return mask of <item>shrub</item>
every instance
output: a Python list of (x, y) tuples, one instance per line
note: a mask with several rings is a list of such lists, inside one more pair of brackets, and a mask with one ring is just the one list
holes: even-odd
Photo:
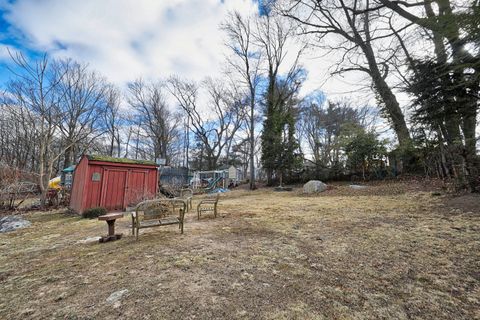
[(99, 216), (104, 215), (108, 212), (107, 211), (105, 208), (101, 207), (94, 207), (96, 208), (91, 208), (86, 210), (82, 213), (82, 217), (91, 219), (96, 218)]

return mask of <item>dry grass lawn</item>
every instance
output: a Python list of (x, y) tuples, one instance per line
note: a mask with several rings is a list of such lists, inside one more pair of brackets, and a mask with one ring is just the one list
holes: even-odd
[[(85, 244), (78, 241), (86, 238), (101, 235), (107, 231), (105, 222), (87, 220), (57, 212), (29, 213), (26, 217), (33, 222), (32, 227), (0, 235), (0, 319), (316, 319), (480, 319), (480, 202), (478, 197), (466, 196), (459, 198), (435, 196), (421, 186), (399, 183), (375, 185), (363, 190), (354, 190), (341, 185), (318, 196), (303, 196), (298, 188), (292, 192), (276, 193), (263, 188), (254, 192), (238, 190), (222, 196), (219, 207), (220, 217), (216, 219), (206, 216), (198, 222), (193, 211), (189, 213), (184, 235), (180, 235), (177, 226), (143, 229), (137, 242), (129, 233), (129, 219), (123, 218), (116, 224), (125, 237), (119, 241), (103, 244)], [(117, 304), (108, 304), (106, 300), (112, 292), (129, 289)]]

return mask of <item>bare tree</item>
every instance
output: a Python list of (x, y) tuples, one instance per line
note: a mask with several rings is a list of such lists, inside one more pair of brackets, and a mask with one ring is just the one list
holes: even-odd
[(54, 165), (59, 158), (75, 141), (71, 141), (69, 145), (65, 145), (61, 148), (56, 147), (55, 140), (58, 138), (59, 128), (63, 115), (59, 107), (59, 105), (64, 97), (60, 86), (65, 74), (56, 64), (50, 62), (46, 55), (41, 59), (33, 63), (29, 63), (21, 54), (12, 54), (12, 58), (18, 67), (19, 71), (15, 73), (17, 79), (10, 82), (8, 86), (8, 90), (11, 96), (10, 104), (15, 116), (28, 126), (33, 135), (33, 141), (30, 143), (36, 143), (36, 157), (35, 170), (38, 174), (38, 183), (40, 188), (42, 205), (46, 204), (48, 184), (54, 170)]
[(250, 153), (249, 157), (250, 167), (250, 190), (256, 189), (255, 178), (255, 131), (256, 119), (255, 114), (257, 103), (257, 89), (260, 79), (261, 52), (254, 46), (253, 23), (250, 18), (243, 18), (238, 11), (230, 14), (226, 21), (222, 25), (222, 29), (227, 33), (227, 41), (226, 45), (231, 51), (231, 56), (227, 57), (227, 62), (233, 74), (239, 79), (238, 83), (244, 87), (248, 98), (249, 111), (247, 114), (248, 119), (247, 124), (249, 128)]
[[(404, 116), (396, 97), (386, 80), (389, 74), (389, 69), (384, 60), (379, 64), (378, 53), (375, 49), (375, 42), (390, 36), (383, 31), (382, 27), (376, 25), (370, 1), (330, 0), (321, 1), (309, 0), (300, 0), (298, 1), (284, 1), (279, 7), (281, 13), (297, 22), (303, 34), (314, 36), (316, 41), (312, 43), (332, 52), (343, 52), (340, 60), (337, 68), (333, 73), (342, 73), (350, 71), (360, 71), (366, 73), (371, 78), (374, 90), (378, 96), (385, 113), (392, 124), (400, 145), (405, 147), (411, 145), (411, 140)], [(326, 36), (330, 36), (327, 45)]]
[(122, 116), (120, 112), (120, 103), (121, 95), (117, 88), (113, 86), (109, 86), (107, 90), (107, 95), (106, 100), (105, 111), (103, 114), (103, 125), (104, 125), (108, 135), (109, 144), (108, 155), (113, 156), (121, 157), (121, 134), (120, 127), (123, 122)]
[(224, 127), (223, 136), (218, 135), (218, 137), (221, 142), (219, 145), (219, 154), (225, 153), (225, 160), (227, 164), (230, 157), (231, 146), (238, 131), (243, 125), (246, 119), (246, 111), (244, 95), (238, 89), (234, 82), (225, 82), (224, 80), (208, 78), (203, 82), (203, 86), (207, 91), (210, 99), (210, 103), (214, 106), (216, 117), (214, 121), (219, 123), (218, 133), (220, 133)]
[(341, 165), (341, 151), (340, 138), (342, 130), (349, 126), (359, 126), (364, 128), (368, 131), (373, 130), (376, 120), (376, 110), (368, 106), (362, 107), (356, 107), (349, 101), (345, 99), (335, 102), (325, 100), (322, 95), (317, 94), (303, 100), (301, 104), (301, 113), (300, 122), (308, 148), (312, 154), (313, 160), (315, 164), (335, 168)]
[(76, 150), (77, 144), (84, 143), (84, 148), (88, 148), (91, 141), (104, 133), (104, 129), (100, 122), (105, 111), (108, 87), (105, 80), (95, 73), (88, 70), (86, 65), (75, 62), (71, 60), (64, 60), (55, 63), (55, 68), (58, 68), (63, 75), (62, 79), (59, 84), (59, 88), (62, 98), (59, 103), (61, 118), (59, 125), (59, 129), (63, 137), (62, 141), (65, 146), (64, 161), (64, 167), (70, 166), (75, 159)]
[(19, 116), (18, 107), (11, 98), (4, 94), (0, 107), (0, 161), (12, 168), (17, 168), (21, 170), (26, 170), (31, 171), (35, 166), (37, 145), (34, 143), (35, 139), (35, 132), (30, 129), (27, 121), (25, 121)]
[[(227, 87), (223, 81), (208, 78), (203, 82), (201, 87), (194, 82), (183, 80), (177, 77), (169, 78), (170, 90), (172, 94), (189, 119), (190, 127), (196, 138), (201, 144), (201, 155), (204, 153), (207, 163), (207, 169), (212, 170), (216, 169), (220, 157), (225, 151), (228, 158), (233, 138), (237, 131), (241, 126), (244, 120), (244, 109), (241, 100), (236, 91)], [(205, 89), (208, 99), (210, 116), (206, 115), (198, 104), (199, 89)]]
[(179, 121), (169, 109), (165, 97), (163, 84), (159, 83), (145, 83), (141, 79), (129, 84), (129, 103), (136, 111), (136, 118), (138, 123), (136, 153), (138, 158), (139, 142), (142, 133), (140, 129), (145, 130), (145, 136), (149, 138), (153, 143), (154, 159), (164, 158), (167, 162), (171, 161), (171, 156), (168, 151), (177, 135), (177, 130), (176, 125)]

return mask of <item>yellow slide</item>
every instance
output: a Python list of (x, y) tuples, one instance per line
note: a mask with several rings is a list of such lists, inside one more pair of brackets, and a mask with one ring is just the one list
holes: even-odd
[(52, 189), (61, 189), (61, 184), (60, 186), (61, 181), (61, 177), (59, 176), (49, 180), (49, 182), (48, 187)]

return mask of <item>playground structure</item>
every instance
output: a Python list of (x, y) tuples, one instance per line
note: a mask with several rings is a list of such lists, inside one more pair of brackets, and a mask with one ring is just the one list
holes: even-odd
[(204, 171), (198, 171), (194, 172), (193, 178), (190, 182), (191, 187), (194, 189), (203, 189), (207, 192), (215, 192), (216, 189), (221, 188), (225, 190), (234, 186), (238, 185), (243, 178), (241, 171), (233, 166), (229, 166), (218, 170)]
[(194, 175), (191, 181), (192, 189), (199, 189), (203, 188), (206, 192), (212, 191), (216, 188), (220, 187), (222, 188), (226, 188), (226, 178), (228, 178), (228, 172), (221, 170), (215, 170), (211, 171), (200, 171), (194, 172)]

